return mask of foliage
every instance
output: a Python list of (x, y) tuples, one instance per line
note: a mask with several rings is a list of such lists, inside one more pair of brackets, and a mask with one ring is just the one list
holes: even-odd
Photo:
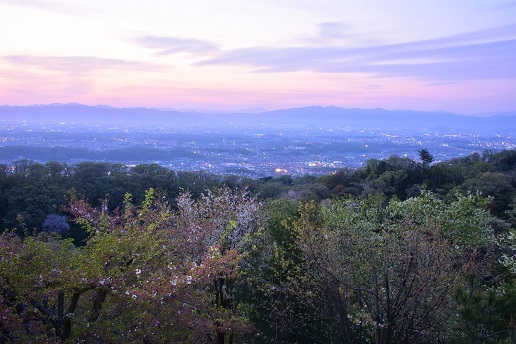
[(473, 341), (480, 343), (499, 343), (510, 338), (515, 338), (516, 328), (514, 321), (516, 317), (516, 276), (515, 261), (516, 251), (514, 229), (496, 237), (494, 249), (489, 260), (489, 252), (482, 252), (482, 261), (477, 255), (477, 269), (469, 273), (461, 287), (457, 289), (455, 295), (462, 321), (458, 326), (459, 330), (458, 334), (455, 338), (456, 343), (469, 343)]
[[(255, 340), (259, 343), (329, 343), (335, 336), (335, 332), (325, 319), (313, 312), (313, 307), (320, 302), (324, 305), (325, 300), (318, 281), (311, 278), (307, 271), (308, 267), (303, 256), (303, 252), (297, 248), (298, 235), (293, 225), (300, 220), (298, 204), (291, 200), (281, 199), (269, 203), (266, 210), (267, 217), (267, 230), (255, 238), (255, 243), (251, 252), (251, 266), (252, 272), (248, 279), (249, 289), (249, 299), (252, 305), (253, 315), (252, 319), (257, 329), (258, 336)], [(312, 202), (307, 208), (316, 205)]]
[(422, 149), (418, 151), (419, 156), (424, 167), (427, 168), (434, 160), (434, 158), (427, 149)]
[[(262, 307), (263, 317), (258, 319), (264, 340), (273, 342), (406, 343), (432, 343), (445, 340), (453, 343), (460, 339), (466, 325), (472, 322), (461, 310), (463, 303), (454, 296), (466, 289), (469, 276), (481, 276), (497, 264), (497, 255), (492, 249), (496, 237), (491, 225), (493, 220), (486, 209), (488, 201), (477, 195), (459, 196), (449, 204), (427, 190), (421, 196), (403, 201), (395, 199), (385, 204), (385, 199), (377, 195), (365, 199), (349, 198), (335, 199), (323, 204), (275, 202), (269, 212), (269, 237), (261, 237), (259, 268), (253, 287), (256, 299), (269, 307)], [(508, 324), (511, 313), (497, 312), (494, 322)], [(502, 288), (511, 288), (514, 279), (507, 279)], [(497, 302), (506, 306), (507, 302), (499, 298)], [(497, 338), (507, 338), (507, 332)]]
[[(425, 165), (404, 157), (394, 155), (382, 160), (371, 159), (360, 169), (342, 169), (326, 176), (293, 176), (285, 175), (255, 179), (232, 176), (216, 176), (203, 172), (172, 171), (156, 164), (144, 164), (131, 167), (119, 164), (85, 162), (69, 165), (53, 161), (41, 164), (28, 160), (17, 161), (11, 166), (4, 165), (0, 170), (0, 231), (16, 227), (20, 228), (18, 219), (23, 220), (29, 232), (39, 232), (46, 217), (50, 214), (64, 215), (62, 209), (66, 204), (66, 196), (70, 190), (83, 197), (96, 208), (109, 193), (108, 206), (111, 211), (121, 205), (126, 192), (131, 193), (136, 204), (142, 202), (147, 189), (154, 188), (171, 200), (175, 199), (182, 189), (190, 191), (193, 197), (197, 197), (206, 190), (224, 186), (246, 188), (261, 199), (280, 198), (290, 198), (303, 201), (328, 199), (333, 195), (349, 195), (362, 198), (375, 194), (382, 194), (389, 198), (396, 197), (402, 200), (419, 195), (421, 190), (426, 189), (451, 199), (457, 191), (462, 193), (482, 191), (484, 195), (493, 197), (490, 207), (497, 216), (506, 220), (510, 202), (516, 197), (515, 151), (508, 150), (497, 153), (488, 150), (468, 156)], [(84, 235), (72, 224), (71, 233), (77, 245)]]
[(516, 336), (516, 279), (514, 234), (516, 199), (515, 151), (487, 151), (462, 158), (425, 165), (406, 158), (369, 159), (363, 169), (345, 169), (326, 176), (280, 176), (253, 180), (236, 176), (216, 177), (205, 173), (175, 172), (151, 163), (130, 168), (123, 165), (86, 162), (71, 166), (55, 162), (43, 164), (22, 160), (11, 166), (0, 166), (0, 212), (2, 231), (0, 238), (0, 342), (35, 342), (180, 342), (333, 343), (504, 343)]
[[(255, 218), (260, 206), (247, 193), (223, 189), (202, 196), (198, 203), (193, 202), (188, 193), (179, 196), (177, 213), (173, 213), (166, 203), (150, 189), (140, 207), (133, 205), (130, 195), (126, 195), (123, 210), (108, 212), (107, 201), (97, 210), (81, 200), (71, 199), (70, 210), (77, 220), (90, 234), (87, 245), (76, 249), (70, 241), (44, 234), (23, 239), (6, 232), (1, 237), (0, 275), (2, 286), (2, 312), (7, 320), (1, 324), (4, 337), (13, 342), (56, 340), (64, 341), (141, 342), (222, 342), (226, 333), (243, 336), (252, 329), (247, 318), (245, 309), (234, 303), (230, 305), (220, 300), (230, 298), (230, 281), (238, 281), (242, 273), (240, 266), (244, 257), (241, 249), (246, 235), (251, 233), (259, 222)], [(237, 205), (228, 209), (223, 223), (214, 214), (228, 205)]]

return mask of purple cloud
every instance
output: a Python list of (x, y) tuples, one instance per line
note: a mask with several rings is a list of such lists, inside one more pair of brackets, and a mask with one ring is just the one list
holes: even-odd
[(188, 39), (171, 37), (155, 36), (150, 35), (137, 38), (135, 41), (139, 45), (146, 48), (155, 49), (159, 50), (158, 55), (167, 55), (181, 52), (196, 53), (202, 53), (218, 51), (220, 49), (215, 45), (205, 41), (194, 39)]
[(270, 47), (253, 47), (228, 51), (206, 60), (200, 61), (195, 65), (243, 65), (253, 69), (257, 72), (286, 72), (303, 70), (326, 73), (366, 73), (379, 77), (391, 76), (410, 77), (420, 77), (432, 80), (447, 80), (485, 79), (496, 78), (501, 79), (516, 78), (516, 24), (430, 40), (353, 48), (343, 47), (318, 47), (304, 46), (280, 48)]

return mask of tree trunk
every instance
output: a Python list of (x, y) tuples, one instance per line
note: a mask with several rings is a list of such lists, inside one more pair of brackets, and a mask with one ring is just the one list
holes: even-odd
[[(219, 279), (215, 281), (216, 301), (216, 305), (220, 307), (224, 307), (225, 303), (223, 291), (224, 280), (223, 278), (219, 278)], [(217, 331), (217, 343), (220, 344), (224, 344), (225, 342), (225, 333), (218, 330)]]
[(63, 327), (64, 307), (64, 292), (60, 291), (58, 294), (57, 318), (56, 325), (56, 335), (63, 340), (67, 339), (63, 337)]
[(387, 321), (384, 327), (385, 332), (385, 339), (384, 343), (389, 344), (387, 343), (391, 343), (392, 337), (393, 324), (391, 323), (393, 322), (392, 315), (392, 307), (390, 297), (390, 287), (387, 273), (386, 272), (384, 276), (385, 278), (386, 302), (387, 309), (386, 314)]
[(225, 334), (222, 332), (217, 332), (217, 343), (220, 344), (224, 344), (225, 340)]

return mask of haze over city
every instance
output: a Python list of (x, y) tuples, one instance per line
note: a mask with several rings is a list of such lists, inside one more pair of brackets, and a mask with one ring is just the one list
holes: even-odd
[(143, 107), (213, 111), (245, 111), (259, 107), (269, 110), (316, 105), (355, 108), (409, 109), (423, 111), (441, 110), (458, 114), (477, 115), (516, 112), (516, 1), (481, 0), (475, 1), (236, 1), (160, 1), (127, 1), (1, 0), (0, 5), (0, 105), (25, 105), (76, 102), (89, 105), (104, 104), (119, 107)]

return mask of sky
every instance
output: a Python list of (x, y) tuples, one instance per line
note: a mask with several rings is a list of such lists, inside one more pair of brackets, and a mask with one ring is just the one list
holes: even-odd
[(89, 105), (103, 104), (119, 107), (144, 107), (225, 111), (264, 108), (269, 110), (316, 105), (355, 108), (438, 110), (467, 115), (508, 112), (516, 112), (516, 0), (354, 0), (73, 0), (0, 0), (0, 105), (22, 105), (76, 102)]

